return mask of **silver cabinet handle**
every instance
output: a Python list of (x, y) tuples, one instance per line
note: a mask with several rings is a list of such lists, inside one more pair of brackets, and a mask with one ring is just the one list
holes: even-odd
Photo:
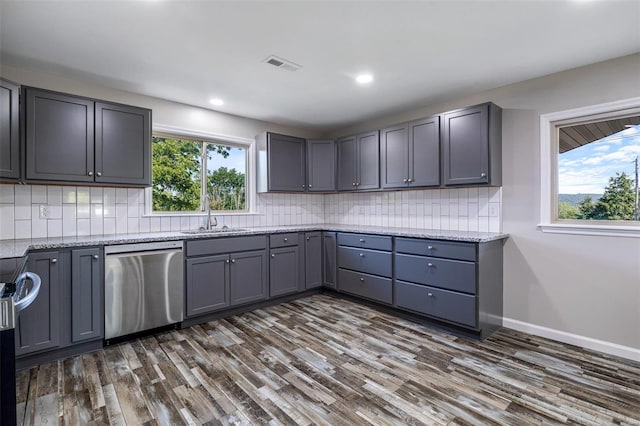
[(275, 254), (271, 254), (271, 257), (274, 258), (277, 256)]
[(365, 257), (364, 253), (360, 253), (359, 256), (361, 257)]
[(237, 261), (235, 259), (231, 259), (231, 263), (235, 263)]
[(356, 186), (359, 186), (360, 184), (360, 182), (356, 182)]
[(356, 183), (354, 182), (353, 181), (352, 186), (356, 186)]
[(93, 171), (88, 171), (88, 176), (93, 176)]
[(308, 188), (311, 188), (313, 186), (310, 184), (309, 183)]
[(102, 173), (101, 172), (97, 172), (96, 175), (97, 177), (101, 177), (102, 175)]
[(364, 282), (364, 278), (361, 277), (360, 280), (360, 282)]
[(99, 257), (96, 253), (94, 256), (93, 254), (93, 259), (98, 260), (99, 258)]
[(57, 263), (57, 258), (52, 258), (51, 261), (51, 263)]
[(287, 242), (288, 240), (289, 239), (285, 237), (283, 240), (285, 241), (283, 242)]
[(483, 172), (481, 173), (481, 177), (483, 177), (483, 178), (487, 176), (487, 174)]
[(410, 178), (408, 179), (407, 180), (408, 183), (412, 183), (413, 181), (414, 180)]
[(406, 179), (405, 177), (403, 180), (404, 183), (407, 183), (408, 181), (407, 177)]
[(303, 183), (302, 187), (305, 188), (305, 185)]
[(306, 237), (306, 240), (309, 241), (310, 241), (310, 237)]
[(433, 250), (434, 248), (434, 247), (430, 245), (428, 246), (427, 247), (428, 250)]
[(359, 242), (363, 242), (364, 244), (365, 240), (361, 238), (360, 240), (359, 238)]
[(226, 263), (229, 264), (230, 262), (229, 258), (228, 260), (227, 258)]
[(434, 296), (433, 293), (429, 292), (430, 293), (427, 293), (428, 298), (429, 297), (433, 297)]
[(428, 263), (427, 266), (431, 268), (435, 266), (434, 265), (433, 263)]

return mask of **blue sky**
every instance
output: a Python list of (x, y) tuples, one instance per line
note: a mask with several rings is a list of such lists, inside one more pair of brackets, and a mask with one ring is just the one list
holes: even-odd
[(246, 171), (246, 150), (238, 148), (232, 147), (229, 155), (226, 159), (220, 155), (215, 154), (207, 159), (207, 168), (210, 170), (216, 170), (220, 167), (226, 167), (229, 169), (235, 168), (237, 171), (244, 172)]
[(602, 194), (609, 180), (613, 176), (618, 172), (624, 172), (634, 179), (634, 166), (633, 162), (636, 156), (640, 156), (640, 124), (615, 134), (559, 155), (558, 159), (559, 179), (559, 194)]

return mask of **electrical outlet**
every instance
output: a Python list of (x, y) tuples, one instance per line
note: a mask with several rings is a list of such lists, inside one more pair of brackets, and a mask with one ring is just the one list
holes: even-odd
[(40, 205), (39, 208), (39, 218), (41, 219), (45, 219), (49, 218), (50, 214), (50, 211), (48, 205)]

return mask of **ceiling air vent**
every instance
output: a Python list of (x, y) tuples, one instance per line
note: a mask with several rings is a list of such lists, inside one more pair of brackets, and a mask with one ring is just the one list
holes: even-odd
[(275, 67), (290, 71), (295, 71), (302, 67), (301, 66), (291, 61), (279, 57), (272, 55), (268, 57), (262, 62), (275, 66)]

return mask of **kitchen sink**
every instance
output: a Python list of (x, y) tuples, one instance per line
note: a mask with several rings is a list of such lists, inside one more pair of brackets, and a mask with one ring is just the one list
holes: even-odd
[(186, 234), (212, 234), (230, 232), (246, 231), (248, 229), (242, 228), (231, 228), (224, 226), (220, 228), (205, 229), (203, 228), (195, 230), (191, 230), (181, 231), (181, 233)]

